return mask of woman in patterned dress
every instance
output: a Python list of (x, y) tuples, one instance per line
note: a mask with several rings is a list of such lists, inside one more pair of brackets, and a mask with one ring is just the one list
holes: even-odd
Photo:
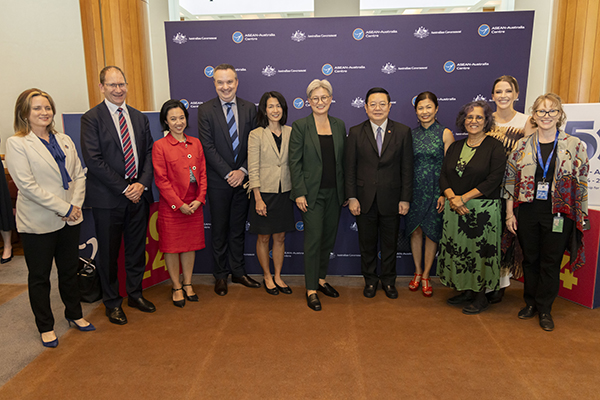
[[(439, 190), (439, 178), (445, 152), (454, 141), (454, 137), (451, 131), (440, 124), (436, 119), (438, 108), (437, 96), (427, 90), (416, 97), (414, 106), (420, 125), (412, 130), (414, 160), (413, 201), (406, 217), (406, 232), (411, 233), (411, 248), (415, 265), (415, 274), (409, 285), (410, 291), (417, 291), (421, 283), (423, 296), (431, 297), (433, 292), (430, 282), (429, 275), (442, 233), (442, 222), (441, 213), (444, 208), (444, 199)], [(424, 265), (422, 267), (423, 253), (423, 235), (425, 235)]]
[[(527, 115), (514, 110), (514, 103), (517, 99), (519, 94), (519, 86), (517, 80), (509, 75), (503, 75), (495, 80), (492, 89), (492, 99), (496, 105), (496, 111), (493, 113), (495, 124), (489, 134), (502, 142), (507, 156), (512, 152), (518, 140), (531, 134), (535, 130)], [(522, 276), (522, 253), (514, 235), (505, 230), (503, 234), (503, 253), (508, 255), (502, 258), (500, 277), (500, 289), (487, 293), (488, 299), (492, 304), (501, 302), (506, 287), (510, 286), (510, 277), (513, 276), (518, 279)]]
[(462, 311), (466, 314), (478, 314), (490, 306), (485, 294), (486, 289), (495, 290), (499, 289), (500, 262), (501, 214), (500, 189), (506, 163), (506, 158), (502, 144), (496, 139), (487, 135), (494, 123), (491, 107), (484, 101), (474, 101), (463, 106), (458, 115), (456, 124), (458, 129), (468, 133), (468, 137), (455, 142), (448, 148), (443, 164), (440, 179), (440, 187), (447, 200), (443, 218), (443, 231), (438, 259), (438, 274), (442, 283), (462, 292), (448, 300), (449, 304), (460, 304), (470, 302)]

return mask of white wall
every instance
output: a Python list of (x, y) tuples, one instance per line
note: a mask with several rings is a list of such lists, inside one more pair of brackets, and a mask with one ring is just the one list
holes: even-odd
[(0, 69), (0, 140), (0, 153), (4, 153), (6, 139), (13, 135), (14, 107), (16, 99), (21, 92), (29, 88), (36, 87), (49, 93), (55, 101), (59, 117), (55, 119), (57, 130), (62, 131), (61, 113), (83, 111), (88, 110), (88, 96), (86, 80), (81, 21), (78, 0), (0, 0), (0, 57), (2, 61)]
[(170, 92), (168, 76), (168, 70), (164, 22), (169, 20), (169, 3), (164, 0), (149, 0), (149, 16), (150, 38), (152, 69), (152, 73), (154, 96), (154, 102), (155, 110), (159, 110), (164, 102), (170, 98)]

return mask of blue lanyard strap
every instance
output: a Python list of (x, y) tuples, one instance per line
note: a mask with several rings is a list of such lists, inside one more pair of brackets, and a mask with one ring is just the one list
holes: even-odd
[(543, 167), (543, 180), (545, 181), (552, 157), (556, 148), (558, 136), (559, 136), (559, 132), (557, 129), (555, 137), (553, 148), (547, 159), (546, 163), (544, 165), (542, 158), (540, 145), (539, 140), (539, 132), (538, 134), (536, 142), (537, 150), (537, 156), (539, 164)]

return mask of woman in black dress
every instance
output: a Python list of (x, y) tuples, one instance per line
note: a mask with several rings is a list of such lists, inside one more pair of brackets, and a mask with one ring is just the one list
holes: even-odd
[(0, 260), (0, 264), (4, 264), (10, 262), (13, 256), (13, 251), (11, 239), (12, 237), (12, 231), (16, 229), (12, 203), (8, 186), (4, 172), (4, 166), (0, 160), (0, 166), (2, 170), (0, 175), (0, 232), (4, 245), (3, 252)]
[[(291, 183), (288, 161), (288, 152), (291, 127), (286, 125), (287, 115), (287, 104), (284, 97), (279, 92), (273, 91), (264, 93), (259, 103), (257, 118), (257, 123), (259, 127), (250, 132), (248, 143), (248, 158), (249, 188), (252, 192), (250, 212), (250, 232), (258, 234), (256, 249), (258, 258), (264, 273), (263, 284), (268, 294), (276, 295), (280, 292), (291, 295), (292, 291), (281, 278), (281, 272), (284, 258), (285, 242), (285, 232), (294, 230), (293, 203), (290, 199)], [(271, 236), (273, 240), (272, 256), (274, 267), (274, 277), (270, 272), (269, 249), (269, 243)]]

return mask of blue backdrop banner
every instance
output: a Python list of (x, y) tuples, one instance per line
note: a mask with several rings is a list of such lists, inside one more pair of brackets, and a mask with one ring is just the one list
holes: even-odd
[[(365, 120), (364, 97), (369, 87), (380, 86), (386, 88), (393, 99), (390, 118), (412, 127), (418, 124), (411, 101), (422, 91), (431, 91), (437, 95), (440, 103), (438, 118), (441, 123), (454, 131), (454, 122), (460, 106), (475, 99), (490, 101), (493, 80), (502, 75), (514, 75), (519, 82), (522, 96), (515, 108), (523, 112), (527, 81), (534, 12), (512, 12), (416, 15), (364, 17), (254, 20), (246, 21), (193, 21), (165, 23), (171, 97), (182, 100), (189, 110), (190, 119), (187, 133), (197, 137), (197, 106), (216, 96), (212, 76), (214, 67), (222, 62), (235, 65), (239, 80), (238, 97), (257, 103), (264, 92), (275, 90), (283, 94), (289, 106), (288, 124), (309, 114), (310, 109), (306, 99), (306, 86), (314, 79), (328, 79), (333, 87), (333, 102), (329, 114), (344, 120), (348, 128)], [(338, 236), (330, 265), (330, 274), (360, 274), (360, 258), (355, 220), (345, 208), (342, 213)], [(284, 273), (303, 273), (302, 256), (303, 241), (301, 216), (296, 209), (297, 230), (287, 235)], [(397, 268), (400, 275), (412, 274), (413, 266), (408, 238), (400, 237)], [(210, 249), (210, 214), (206, 207), (207, 248), (197, 260), (195, 272), (212, 272)], [(255, 235), (246, 234), (246, 259), (248, 272), (257, 273), (261, 271), (255, 256)]]

